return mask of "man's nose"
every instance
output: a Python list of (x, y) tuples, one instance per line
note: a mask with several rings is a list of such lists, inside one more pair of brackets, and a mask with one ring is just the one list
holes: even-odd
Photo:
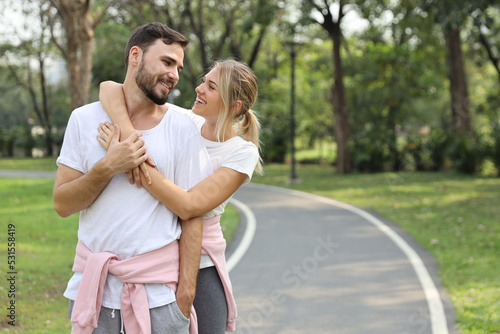
[(176, 68), (175, 70), (169, 71), (168, 76), (176, 82), (179, 80), (179, 72)]

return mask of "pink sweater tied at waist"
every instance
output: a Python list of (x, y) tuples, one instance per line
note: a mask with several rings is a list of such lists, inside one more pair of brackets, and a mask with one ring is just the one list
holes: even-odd
[[(73, 271), (83, 273), (73, 310), (71, 320), (73, 324), (71, 333), (78, 334), (90, 334), (97, 326), (102, 300), (104, 286), (107, 278), (107, 274), (110, 273), (118, 277), (124, 284), (121, 296), (121, 310), (127, 332), (131, 333), (146, 334), (151, 334), (151, 325), (147, 295), (144, 284), (151, 283), (164, 283), (176, 292), (179, 274), (179, 249), (178, 240), (164, 247), (120, 261), (117, 255), (109, 252), (94, 253), (79, 241), (77, 245)], [(193, 308), (191, 312), (190, 334), (197, 334), (197, 329), (196, 315)]]
[(236, 330), (235, 321), (237, 314), (237, 309), (235, 300), (232, 291), (232, 286), (226, 264), (225, 252), (226, 246), (226, 242), (223, 236), (220, 224), (220, 215), (204, 220), (203, 221), (202, 254), (209, 255), (215, 265), (223, 286), (226, 298), (228, 309), (228, 318), (226, 324), (226, 331), (233, 332)]

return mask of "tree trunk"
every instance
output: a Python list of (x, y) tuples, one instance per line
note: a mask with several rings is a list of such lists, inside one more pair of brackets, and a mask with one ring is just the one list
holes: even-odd
[[(96, 23), (101, 18), (93, 19), (90, 12), (90, 0), (50, 0), (51, 4), (57, 9), (58, 14), (61, 18), (66, 35), (66, 42), (65, 47), (58, 43), (56, 38), (53, 35), (53, 40), (62, 53), (66, 61), (70, 82), (70, 91), (73, 109), (88, 103), (90, 87), (90, 83), (92, 63), (92, 48)], [(98, 16), (102, 17), (102, 13)]]
[(40, 122), (45, 130), (45, 136), (46, 152), (47, 156), (52, 157), (53, 155), (53, 147), (51, 118), (50, 112), (48, 104), (47, 88), (45, 76), (45, 71), (44, 60), (40, 53), (39, 56), (39, 64), (40, 78), (42, 105), (42, 109), (43, 115), (40, 115)]
[(351, 134), (349, 118), (349, 112), (343, 80), (343, 72), (340, 51), (341, 38), (340, 23), (340, 18), (339, 20), (330, 34), (333, 41), (334, 80), (334, 84), (332, 88), (332, 102), (334, 107), (335, 127), (335, 136), (337, 144), (337, 172), (342, 174), (351, 173), (352, 171), (351, 156), (349, 145)]
[(81, 56), (80, 63), (80, 71), (79, 94), (77, 104), (79, 106), (87, 104), (89, 100), (89, 96), (91, 79), (92, 66), (94, 33), (93, 20), (89, 12), (86, 12), (80, 17), (79, 32)]
[(450, 88), (452, 109), (453, 128), (459, 133), (465, 134), (470, 137), (473, 137), (469, 97), (467, 85), (467, 79), (464, 67), (464, 61), (461, 47), (460, 32), (457, 28), (449, 28), (445, 30), (445, 38), (448, 51), (449, 73)]
[[(388, 137), (389, 137), (388, 147), (390, 156), (392, 160), (392, 171), (400, 171), (405, 166), (402, 166), (401, 156), (399, 151), (397, 147), (397, 137), (396, 120), (396, 116), (398, 112), (398, 107), (394, 106), (389, 106), (389, 110), (387, 120), (387, 128), (390, 132)], [(396, 104), (399, 106), (400, 104)]]
[(351, 152), (349, 146), (349, 141), (351, 136), (351, 132), (349, 116), (349, 112), (343, 79), (343, 73), (341, 56), (340, 51), (342, 35), (341, 28), (341, 22), (344, 15), (343, 10), (343, 1), (339, 1), (337, 20), (335, 20), (330, 7), (325, 0), (326, 7), (322, 8), (316, 7), (323, 15), (323, 22), (316, 21), (327, 31), (333, 43), (334, 83), (331, 90), (332, 94), (332, 100), (335, 123), (334, 129), (337, 146), (337, 173), (344, 174), (352, 172)]
[(76, 17), (66, 13), (67, 9), (62, 13), (59, 9), (59, 14), (62, 19), (66, 34), (66, 47), (64, 50), (65, 59), (69, 75), (70, 87), (70, 92), (72, 104), (72, 110), (80, 106), (79, 101), (79, 88), (78, 86), (80, 82), (80, 70), (78, 58), (78, 36), (76, 24)]

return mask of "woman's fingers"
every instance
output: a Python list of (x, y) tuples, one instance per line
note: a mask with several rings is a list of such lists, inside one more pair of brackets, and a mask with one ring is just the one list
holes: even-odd
[(127, 172), (128, 180), (129, 178), (129, 182), (132, 186), (134, 183), (134, 178), (132, 170), (131, 170)]
[[(152, 184), (152, 181), (147, 167), (146, 162), (143, 162), (139, 167), (145, 178), (147, 183), (150, 185)], [(149, 160), (149, 157), (148, 158)]]
[(133, 169), (133, 172), (137, 187), (137, 188), (141, 188), (142, 184), (140, 176), (140, 172), (139, 167), (137, 167)]

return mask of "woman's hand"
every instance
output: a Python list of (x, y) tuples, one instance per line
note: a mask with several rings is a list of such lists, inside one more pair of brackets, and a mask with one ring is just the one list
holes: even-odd
[[(148, 155), (147, 160), (132, 170), (127, 172), (130, 184), (137, 183), (137, 187), (140, 188), (142, 184), (141, 183), (140, 174), (141, 170), (147, 181), (149, 185), (152, 184), (151, 178), (147, 169), (146, 163), (153, 167), (156, 166), (152, 160)], [(101, 136), (97, 136), (97, 140), (104, 149), (108, 150), (115, 130), (114, 126), (108, 122), (100, 123), (97, 129), (100, 135)]]

